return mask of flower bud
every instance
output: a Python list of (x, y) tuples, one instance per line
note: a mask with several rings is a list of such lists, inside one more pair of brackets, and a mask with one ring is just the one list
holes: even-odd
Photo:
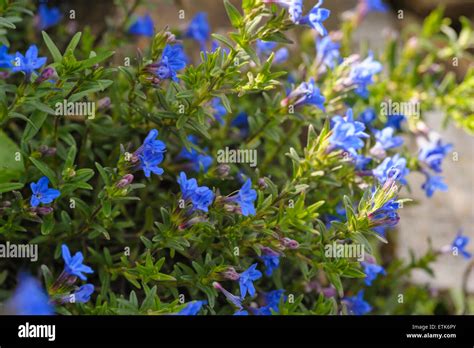
[(229, 175), (230, 171), (230, 166), (226, 164), (220, 164), (217, 168), (217, 172), (220, 177), (225, 177)]
[(240, 276), (233, 267), (229, 267), (223, 274), (225, 278), (230, 280), (234, 280), (234, 281), (239, 279), (240, 277)]
[(35, 83), (39, 84), (47, 80), (48, 80), (56, 74), (56, 72), (54, 68), (52, 67), (48, 67), (44, 69), (43, 70), (39, 76), (36, 80)]
[(285, 237), (286, 238), (282, 238), (280, 241), (282, 245), (283, 246), (289, 249), (296, 249), (299, 247), (299, 243), (296, 241), (292, 239)]
[(111, 103), (111, 99), (109, 97), (105, 97), (100, 99), (97, 101), (97, 108), (100, 110), (104, 109), (108, 109), (110, 107)]
[(135, 177), (131, 174), (127, 174), (124, 176), (117, 182), (116, 187), (119, 188), (124, 188), (131, 184), (133, 182), (134, 178)]

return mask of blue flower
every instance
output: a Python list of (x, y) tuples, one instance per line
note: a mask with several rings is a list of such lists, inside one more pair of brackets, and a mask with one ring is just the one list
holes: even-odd
[(385, 125), (385, 127), (391, 127), (396, 129), (397, 130), (401, 130), (401, 123), (405, 121), (406, 121), (406, 117), (404, 115), (400, 114), (395, 114), (391, 115), (388, 115), (387, 117), (387, 121)]
[(234, 314), (234, 316), (247, 316), (249, 315), (248, 311), (244, 310), (238, 310), (240, 311), (236, 311)]
[(265, 271), (265, 275), (269, 277), (271, 276), (274, 270), (275, 269), (279, 267), (280, 260), (278, 255), (271, 254), (261, 255), (262, 262), (263, 261), (266, 268)]
[(454, 240), (452, 244), (452, 250), (455, 252), (461, 253), (465, 259), (468, 259), (472, 257), (471, 253), (467, 252), (465, 249), (470, 240), (470, 238), (466, 236), (462, 236), (460, 232), (457, 237)]
[(74, 293), (76, 303), (85, 303), (89, 301), (91, 296), (94, 291), (94, 286), (91, 284), (86, 284), (82, 286)]
[(161, 59), (159, 63), (156, 71), (156, 75), (162, 80), (167, 79), (171, 79), (174, 81), (178, 81), (177, 74), (178, 71), (186, 67), (187, 58), (181, 45), (170, 46), (172, 45), (166, 45), (163, 51)]
[(257, 265), (256, 263), (252, 265), (246, 270), (240, 274), (239, 283), (241, 295), (242, 300), (246, 296), (247, 292), (248, 292), (251, 297), (255, 297), (255, 288), (252, 282), (262, 277), (262, 273), (256, 269)]
[(439, 141), (429, 143), (421, 149), (418, 158), (421, 162), (425, 163), (431, 169), (438, 173), (442, 173), (442, 167), (441, 169), (443, 159), (452, 148), (452, 144), (447, 144), (443, 145), (440, 139)]
[[(212, 165), (213, 161), (212, 157), (208, 155), (199, 153), (193, 147), (189, 150), (183, 148), (178, 156), (180, 158), (185, 159), (191, 161), (192, 170), (196, 172), (200, 172), (202, 167), (204, 172), (207, 172), (210, 166)], [(189, 141), (196, 145), (198, 141), (196, 137), (192, 135), (188, 136)], [(207, 151), (207, 147), (203, 150)]]
[(82, 252), (78, 252), (73, 256), (71, 256), (69, 249), (64, 243), (62, 246), (62, 256), (65, 263), (65, 271), (68, 275), (79, 277), (82, 281), (87, 279), (83, 273), (87, 273), (89, 274), (94, 272), (90, 267), (83, 264), (83, 260), (84, 260)]
[[(277, 42), (267, 41), (257, 40), (256, 45), (256, 52), (258, 56), (262, 59), (267, 59), (271, 54), (277, 46)], [(273, 59), (273, 63), (278, 64), (284, 63), (289, 57), (289, 53), (287, 48), (281, 48), (276, 51)]]
[(257, 198), (257, 194), (255, 190), (251, 188), (252, 184), (250, 179), (247, 180), (239, 191), (235, 196), (231, 197), (231, 200), (239, 204), (243, 216), (253, 215), (257, 214), (254, 206), (254, 202)]
[(367, 157), (362, 155), (356, 154), (356, 156), (352, 156), (355, 167), (356, 170), (360, 171), (365, 170), (367, 166), (372, 160), (370, 157)]
[(189, 198), (192, 202), (194, 209), (201, 210), (208, 213), (208, 206), (213, 202), (214, 198), (214, 193), (207, 186), (198, 187), (196, 179), (192, 178), (188, 180), (185, 173), (181, 172), (178, 180), (182, 193), (183, 199), (188, 200)]
[(59, 8), (58, 7), (54, 7), (48, 8), (46, 4), (41, 4), (38, 9), (38, 17), (39, 15), (38, 28), (40, 30), (45, 30), (59, 23), (62, 17), (62, 15)]
[(294, 106), (307, 105), (307, 104), (314, 105), (321, 109), (321, 110), (325, 111), (324, 105), (325, 97), (320, 93), (320, 89), (317, 87), (313, 78), (311, 78), (309, 82), (304, 82), (299, 85), (296, 89), (291, 92), (283, 102), (284, 105), (288, 105), (291, 102)]
[(380, 73), (382, 70), (382, 65), (377, 61), (373, 60), (373, 54), (369, 53), (368, 57), (364, 60), (354, 65), (351, 69), (349, 75), (349, 83), (356, 87), (355, 92), (360, 96), (364, 98), (368, 98), (368, 93), (367, 86), (373, 83), (373, 75)]
[(198, 186), (197, 183), (196, 179), (192, 178), (188, 180), (185, 173), (180, 171), (180, 175), (177, 181), (180, 186), (182, 194), (183, 199), (188, 200), (186, 199), (190, 199), (195, 192)]
[(366, 138), (370, 136), (363, 132), (365, 129), (365, 125), (359, 121), (354, 121), (353, 116), (352, 109), (348, 109), (345, 118), (338, 116), (333, 117), (331, 121), (333, 123), (332, 134), (329, 138), (330, 145), (330, 150), (342, 149), (348, 152), (353, 156), (357, 156), (356, 150), (361, 148), (365, 145), (361, 138)]
[(144, 142), (142, 146), (142, 152), (148, 152), (152, 155), (155, 155), (166, 152), (166, 147), (165, 143), (157, 139), (157, 138), (159, 134), (158, 130), (154, 129), (152, 129), (148, 134), (144, 141)]
[(377, 117), (374, 109), (372, 108), (366, 108), (363, 112), (359, 114), (358, 120), (362, 122), (367, 125), (370, 125), (376, 118)]
[(383, 158), (386, 154), (386, 150), (398, 147), (402, 145), (404, 141), (402, 137), (398, 136), (393, 136), (395, 129), (391, 127), (387, 127), (381, 130), (374, 130), (373, 132), (376, 140), (376, 144), (374, 146), (370, 151), (372, 155), (378, 158)]
[(375, 279), (376, 279), (379, 274), (385, 275), (386, 273), (383, 267), (382, 266), (370, 263), (363, 262), (362, 264), (364, 267), (364, 272), (366, 275), (365, 280), (364, 280), (366, 285), (370, 286)]
[(387, 12), (388, 10), (388, 6), (384, 4), (382, 0), (361, 0), (361, 5), (362, 3), (364, 13), (373, 11), (376, 12)]
[(385, 158), (383, 162), (377, 167), (373, 171), (374, 176), (376, 177), (381, 184), (385, 183), (387, 179), (394, 170), (398, 170), (398, 180), (403, 184), (407, 183), (405, 176), (409, 174), (409, 170), (405, 167), (407, 162), (406, 159), (402, 157), (398, 154), (397, 154), (392, 157)]
[(399, 222), (400, 218), (397, 211), (400, 207), (400, 204), (393, 199), (388, 200), (383, 206), (368, 214), (368, 218), (371, 224), (371, 227), (382, 227), (386, 228), (395, 226)]
[(164, 153), (166, 150), (166, 145), (161, 141), (157, 139), (158, 133), (157, 129), (152, 129), (149, 133), (145, 139), (143, 145), (137, 150), (135, 154), (139, 160), (139, 168), (143, 170), (146, 177), (150, 177), (151, 173), (159, 175), (163, 174), (164, 170), (157, 165), (161, 164), (164, 158)]
[(157, 155), (152, 155), (148, 152), (144, 152), (144, 153), (138, 156), (140, 163), (140, 167), (144, 172), (144, 173), (147, 178), (151, 176), (151, 172), (157, 175), (162, 175), (164, 171), (163, 169), (158, 166), (162, 163), (164, 157), (162, 153), (156, 154)]
[(255, 309), (253, 309), (253, 313), (256, 315), (262, 316), (268, 316), (273, 314), (274, 313), (279, 313), (279, 308), (280, 300), (283, 296), (284, 301), (286, 299), (285, 298), (284, 294), (285, 290), (274, 290), (266, 294), (265, 295), (265, 305)]
[(224, 122), (224, 117), (227, 113), (227, 110), (222, 103), (221, 99), (216, 97), (212, 99), (211, 104), (212, 107), (214, 111), (214, 116), (217, 121), (222, 125), (226, 122)]
[(282, 289), (277, 289), (279, 290), (275, 290), (268, 292), (265, 296), (266, 306), (275, 312), (278, 312), (279, 308), (280, 301), (283, 296), (284, 301), (285, 299), (284, 292), (286, 291)]
[(302, 16), (303, 8), (303, 0), (263, 0), (264, 3), (274, 3), (279, 5), (287, 9), (290, 17), (291, 21), (297, 24), (298, 24)]
[(322, 36), (327, 36), (327, 29), (323, 26), (322, 22), (329, 18), (330, 14), (330, 10), (323, 8), (319, 8), (323, 4), (323, 0), (319, 0), (319, 2), (313, 7), (309, 13), (300, 20), (300, 24), (306, 24), (310, 26), (314, 29)]
[(349, 311), (356, 315), (363, 315), (371, 311), (373, 309), (372, 308), (369, 303), (368, 303), (363, 299), (364, 293), (362, 289), (356, 296), (345, 298), (345, 301), (347, 304)]
[(43, 289), (37, 279), (27, 274), (20, 274), (19, 283), (13, 295), (7, 303), (7, 308), (11, 307), (16, 315), (54, 315), (54, 307), (49, 303), (49, 299), (47, 293)]
[(214, 193), (208, 187), (204, 186), (202, 187), (198, 187), (195, 191), (191, 197), (192, 202), (194, 208), (205, 212), (208, 212), (208, 206), (213, 203), (214, 197)]
[(444, 179), (440, 176), (434, 175), (430, 175), (426, 173), (426, 180), (424, 184), (423, 182), (422, 188), (425, 192), (427, 196), (428, 197), (432, 197), (432, 196), (436, 190), (442, 191), (446, 191), (448, 190), (448, 186), (442, 181)]
[(185, 36), (192, 39), (196, 40), (198, 42), (203, 46), (205, 42), (209, 40), (211, 31), (209, 26), (207, 14), (203, 12), (199, 12), (191, 21), (186, 31)]
[(232, 121), (230, 126), (235, 127), (240, 129), (240, 133), (242, 137), (246, 137), (248, 134), (250, 129), (249, 126), (248, 117), (247, 113), (243, 112), (240, 112)]
[(228, 301), (231, 303), (240, 310), (242, 310), (243, 309), (242, 304), (242, 298), (234, 295), (222, 287), (218, 282), (214, 282), (213, 285), (214, 288), (222, 292)]
[(128, 32), (129, 33), (133, 35), (137, 35), (151, 37), (154, 35), (154, 24), (152, 19), (150, 15), (148, 14), (147, 14), (145, 15), (137, 18), (133, 24), (129, 27)]
[(193, 316), (198, 314), (202, 307), (207, 304), (207, 301), (192, 301), (187, 304), (182, 310), (177, 313), (177, 315), (189, 316)]
[(402, 145), (404, 141), (402, 137), (398, 136), (393, 136), (395, 129), (390, 127), (386, 127), (380, 131), (378, 130), (374, 130), (374, 134), (376, 141), (379, 146), (385, 150), (386, 150), (398, 147)]
[(44, 204), (48, 204), (53, 202), (56, 198), (60, 196), (60, 191), (55, 189), (48, 188), (49, 178), (44, 176), (36, 183), (31, 183), (30, 186), (33, 194), (30, 200), (31, 207), (37, 207), (40, 203)]
[(24, 72), (28, 76), (29, 76), (46, 63), (47, 59), (46, 57), (38, 57), (38, 49), (36, 45), (31, 45), (26, 52), (25, 56), (17, 51), (14, 57), (14, 63), (12, 67), (12, 72)]
[(332, 41), (329, 36), (324, 36), (326, 37), (316, 39), (316, 46), (317, 54), (316, 58), (317, 62), (322, 63), (328, 68), (333, 69), (335, 65), (340, 63), (341, 59), (340, 54), (340, 44)]
[(13, 65), (14, 56), (9, 54), (8, 53), (8, 47), (4, 45), (0, 46), (0, 68), (11, 68)]

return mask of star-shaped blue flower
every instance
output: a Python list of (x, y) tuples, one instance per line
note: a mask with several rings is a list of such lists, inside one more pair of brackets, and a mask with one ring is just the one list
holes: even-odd
[(321, 93), (319, 88), (317, 87), (313, 78), (311, 78), (309, 82), (305, 82), (301, 83), (298, 87), (289, 94), (285, 100), (285, 103), (290, 103), (295, 106), (306, 105), (315, 105), (323, 111), (325, 111), (324, 105), (325, 97)]
[(366, 276), (364, 280), (366, 285), (370, 286), (375, 279), (376, 279), (379, 274), (383, 275), (387, 274), (386, 273), (383, 267), (379, 265), (371, 263), (364, 262), (362, 264), (364, 268), (364, 272)]
[(425, 183), (422, 184), (422, 188), (425, 192), (427, 196), (428, 197), (432, 197), (432, 196), (436, 190), (443, 191), (447, 191), (448, 189), (448, 185), (443, 182), (443, 178), (441, 176), (433, 175), (426, 174), (426, 179)]
[(436, 140), (438, 141), (433, 141), (424, 146), (420, 151), (418, 158), (419, 160), (433, 170), (438, 173), (442, 173), (442, 164), (443, 160), (452, 148), (453, 148), (453, 144), (443, 144), (441, 140)]
[(207, 304), (207, 301), (193, 301), (186, 304), (186, 305), (182, 310), (177, 313), (177, 315), (189, 316), (193, 316), (198, 314), (202, 307)]
[(368, 303), (363, 299), (364, 293), (362, 289), (356, 296), (345, 298), (345, 301), (347, 304), (349, 311), (356, 315), (363, 315), (371, 311), (373, 309), (372, 308), (369, 303)]
[(46, 57), (38, 57), (38, 49), (36, 45), (31, 45), (26, 52), (26, 54), (24, 55), (18, 52), (14, 55), (14, 62), (12, 68), (12, 72), (22, 72), (29, 76), (46, 63), (47, 59)]
[(198, 12), (191, 21), (186, 31), (185, 36), (189, 38), (194, 39), (202, 45), (209, 40), (211, 31), (208, 21), (207, 13), (203, 12)]
[(59, 23), (62, 17), (59, 7), (55, 7), (47, 8), (49, 7), (45, 4), (40, 4), (39, 8), (38, 9), (38, 29), (41, 30), (45, 30)]
[(382, 68), (382, 64), (375, 60), (371, 51), (366, 59), (358, 63), (353, 65), (350, 71), (349, 76), (349, 83), (356, 87), (355, 92), (360, 96), (364, 98), (368, 98), (368, 91), (367, 86), (373, 83), (373, 76), (381, 72), (383, 67)]
[(0, 46), (0, 68), (11, 68), (13, 65), (14, 56), (10, 54), (8, 54), (8, 47), (4, 45)]
[(247, 180), (237, 194), (231, 199), (239, 204), (243, 216), (254, 215), (256, 214), (254, 203), (257, 197), (257, 194), (255, 190), (251, 188), (252, 184), (250, 179)]
[(48, 188), (49, 180), (46, 176), (42, 176), (37, 183), (31, 183), (30, 186), (33, 194), (30, 200), (31, 207), (37, 207), (40, 203), (44, 204), (48, 204), (53, 202), (56, 198), (60, 196), (60, 191), (55, 189)]
[(314, 29), (322, 36), (326, 36), (328, 33), (326, 29), (323, 25), (322, 22), (329, 18), (330, 14), (330, 10), (319, 7), (323, 4), (323, 0), (319, 0), (319, 1), (311, 10), (306, 16), (301, 19), (300, 24), (306, 24), (310, 26)]
[[(213, 162), (213, 158), (205, 153), (201, 153), (192, 148), (190, 150), (183, 148), (177, 157), (191, 161), (191, 169), (198, 173), (202, 171), (207, 172)], [(188, 136), (188, 140), (197, 146), (198, 140), (194, 135)], [(205, 148), (204, 151), (207, 151), (207, 148)]]
[(390, 173), (395, 169), (398, 171), (398, 180), (403, 184), (407, 183), (405, 176), (409, 174), (409, 170), (406, 166), (407, 162), (405, 158), (401, 157), (398, 153), (392, 157), (385, 158), (383, 162), (377, 167), (373, 171), (374, 176), (376, 177), (381, 184), (384, 184), (388, 178)]
[(129, 27), (128, 32), (133, 35), (135, 35), (151, 37), (154, 35), (154, 24), (152, 19), (149, 14), (145, 15), (137, 18), (135, 22)]
[(263, 261), (266, 268), (265, 271), (265, 275), (269, 277), (272, 275), (274, 270), (279, 267), (280, 261), (279, 255), (271, 254), (266, 254), (261, 256), (262, 261)]
[(452, 251), (456, 251), (462, 255), (465, 259), (468, 259), (472, 257), (471, 253), (467, 252), (465, 249), (468, 244), (470, 240), (470, 238), (459, 233), (454, 240), (452, 244)]
[(86, 284), (82, 286), (74, 293), (75, 301), (77, 303), (87, 303), (90, 299), (91, 296), (94, 291), (94, 286), (91, 284)]
[(49, 299), (47, 294), (41, 286), (37, 279), (27, 274), (20, 274), (18, 285), (13, 295), (6, 304), (7, 308), (11, 307), (15, 314), (20, 315), (54, 315), (54, 307), (50, 304)]
[(83, 273), (87, 273), (89, 274), (94, 272), (90, 267), (83, 264), (83, 260), (84, 260), (82, 252), (78, 252), (72, 257), (69, 249), (64, 243), (62, 246), (62, 256), (65, 263), (65, 272), (70, 275), (75, 276), (83, 280), (87, 279)]
[(356, 150), (361, 148), (365, 145), (361, 138), (367, 138), (370, 136), (362, 131), (365, 131), (365, 126), (362, 122), (354, 121), (352, 109), (348, 109), (345, 117), (337, 116), (333, 117), (331, 121), (333, 125), (332, 130), (332, 134), (329, 138), (330, 145), (330, 150), (342, 149), (348, 152), (354, 157), (357, 155)]
[(254, 281), (262, 277), (262, 273), (256, 269), (257, 265), (256, 263), (252, 265), (246, 270), (240, 274), (239, 283), (241, 295), (241, 298), (245, 298), (247, 291), (251, 297), (254, 297), (256, 292), (253, 282)]
[(156, 71), (156, 75), (162, 80), (167, 79), (171, 79), (174, 81), (178, 81), (177, 72), (185, 68), (187, 63), (187, 58), (181, 45), (177, 45), (173, 46), (169, 45), (166, 45), (163, 51), (161, 59), (159, 63)]
[(324, 36), (326, 37), (316, 39), (316, 46), (317, 54), (316, 58), (317, 62), (322, 63), (328, 68), (333, 69), (336, 65), (340, 63), (342, 59), (341, 58), (339, 48), (340, 50), (340, 44), (332, 41), (329, 36)]

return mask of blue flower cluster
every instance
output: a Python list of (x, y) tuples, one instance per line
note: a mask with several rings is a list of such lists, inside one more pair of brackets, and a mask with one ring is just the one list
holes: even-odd
[(208, 208), (212, 203), (214, 199), (214, 193), (206, 186), (198, 187), (196, 179), (192, 178), (188, 180), (185, 173), (181, 172), (179, 177), (177, 181), (181, 188), (182, 196), (184, 200), (189, 200), (192, 202), (194, 209), (203, 211), (208, 213)]
[(429, 172), (431, 170), (436, 173), (442, 173), (442, 161), (452, 148), (452, 144), (443, 144), (441, 140), (433, 141), (426, 144), (419, 152), (418, 159), (424, 167), (422, 170), (426, 177), (426, 181), (422, 186), (428, 198), (432, 196), (436, 190), (443, 191), (447, 191), (448, 187), (443, 181), (442, 177), (438, 175), (434, 175)]
[(139, 158), (139, 168), (144, 171), (146, 177), (150, 177), (152, 172), (157, 175), (163, 175), (164, 170), (158, 166), (161, 164), (164, 158), (164, 153), (166, 150), (166, 145), (161, 141), (157, 139), (159, 133), (156, 129), (152, 129), (149, 133), (145, 139), (143, 144), (135, 153), (135, 157)]
[(329, 151), (340, 149), (346, 151), (352, 155), (357, 156), (356, 150), (361, 149), (364, 145), (362, 138), (367, 138), (370, 136), (362, 131), (366, 130), (364, 124), (353, 119), (353, 114), (352, 109), (348, 109), (345, 118), (340, 116), (336, 116), (331, 119), (333, 124), (332, 129), (332, 133), (329, 139), (330, 145)]

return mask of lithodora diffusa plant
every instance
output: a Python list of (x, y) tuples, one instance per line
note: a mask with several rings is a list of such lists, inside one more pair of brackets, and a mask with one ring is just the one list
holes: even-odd
[[(213, 34), (206, 12), (196, 13), (174, 27), (163, 18), (155, 24), (152, 16), (159, 13), (160, 3), (142, 17), (134, 11), (148, 9), (142, 1), (118, 2), (117, 19), (95, 35), (88, 25), (80, 30), (72, 15), (76, 9), (19, 1), (0, 1), (0, 240), (18, 247), (24, 244), (38, 245), (40, 263), (23, 263), (17, 258), (1, 258), (2, 312), (21, 314), (221, 314), (234, 315), (410, 313), (430, 313), (443, 299), (427, 295), (430, 290), (410, 284), (409, 275), (414, 268), (431, 272), (430, 264), (444, 254), (470, 258), (467, 236), (453, 234), (453, 246), (429, 246), (426, 255), (411, 260), (381, 259), (380, 248), (396, 231), (400, 208), (410, 209), (410, 172), (422, 172), (427, 199), (449, 188), (441, 174), (443, 161), (454, 149), (424, 122), (425, 110), (444, 109), (447, 119), (472, 134), (473, 130), (474, 71), (470, 69), (459, 83), (445, 70), (453, 58), (472, 59), (467, 50), (474, 45), (471, 23), (463, 17), (459, 36), (451, 28), (441, 9), (434, 11), (419, 28), (409, 28), (397, 39), (389, 37), (382, 53), (368, 50), (351, 51), (352, 35), (368, 13), (389, 11), (383, 1), (363, 0), (345, 15), (340, 30), (328, 32), (325, 22), (331, 14), (322, 1), (310, 4), (302, 1), (242, 0), (240, 9), (223, 0), (231, 29)], [(419, 148), (414, 151), (403, 143), (409, 138), (416, 138)], [(387, 111), (381, 107), (405, 104), (414, 108)], [(403, 302), (397, 301), (399, 293), (406, 294)]]

